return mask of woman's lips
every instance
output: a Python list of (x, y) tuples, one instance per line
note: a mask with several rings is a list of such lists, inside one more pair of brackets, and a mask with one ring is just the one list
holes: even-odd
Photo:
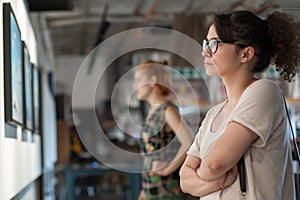
[(206, 67), (214, 65), (213, 64), (208, 62), (204, 62), (204, 64)]

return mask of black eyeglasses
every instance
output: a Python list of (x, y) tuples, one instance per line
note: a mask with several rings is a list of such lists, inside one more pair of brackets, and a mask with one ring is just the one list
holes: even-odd
[[(203, 40), (203, 45), (202, 43), (203, 51), (208, 47), (210, 50), (212, 54), (216, 53), (216, 52), (218, 48), (219, 43), (224, 43), (233, 44), (239, 46), (241, 48), (243, 48), (248, 46), (250, 45), (244, 45), (233, 42), (226, 42), (219, 40), (216, 38), (211, 38), (210, 40), (206, 39)], [(256, 52), (253, 54), (258, 57), (259, 57), (259, 54)]]
[(217, 39), (218, 38), (213, 38), (209, 40), (205, 39), (204, 38), (202, 46), (203, 48), (203, 52), (208, 46), (212, 54), (216, 53), (216, 52), (218, 48), (218, 44), (221, 43), (222, 43), (222, 41)]

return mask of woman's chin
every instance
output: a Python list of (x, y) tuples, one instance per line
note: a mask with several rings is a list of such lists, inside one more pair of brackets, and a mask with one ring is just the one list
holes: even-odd
[(137, 100), (141, 101), (145, 99), (142, 98), (142, 96), (137, 95)]
[(212, 68), (206, 67), (205, 69), (207, 70), (205, 70), (207, 75), (213, 77), (219, 77), (220, 76), (218, 72), (217, 70), (216, 72), (216, 70)]

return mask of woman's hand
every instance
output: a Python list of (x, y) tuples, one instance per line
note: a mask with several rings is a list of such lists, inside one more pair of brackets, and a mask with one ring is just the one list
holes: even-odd
[(168, 164), (169, 163), (162, 161), (156, 160), (152, 162), (152, 172), (155, 174), (162, 176), (166, 176), (167, 174), (166, 175), (164, 168), (165, 170), (165, 168)]
[[(238, 174), (238, 170), (237, 166), (234, 166), (233, 168), (226, 172), (226, 174), (225, 174), (221, 177), (214, 181), (217, 181), (218, 185), (223, 189), (231, 185), (235, 182), (236, 179)], [(200, 167), (199, 167), (196, 172), (197, 172), (198, 177), (199, 175)]]
[(139, 196), (137, 200), (146, 200), (146, 196), (143, 189), (142, 191), (141, 189)]
[(222, 187), (223, 189), (231, 185), (235, 182), (236, 179), (238, 174), (238, 169), (237, 165), (236, 165), (225, 174), (224, 181)]
[(156, 171), (157, 170), (161, 170), (161, 169), (166, 167), (168, 164), (167, 162), (163, 161), (156, 160), (152, 162), (152, 170)]
[(183, 192), (188, 193), (194, 196), (204, 196), (209, 194), (223, 189), (229, 186), (236, 180), (238, 172), (237, 167), (237, 166), (234, 167), (230, 170), (225, 173), (220, 177), (211, 181), (205, 181), (199, 177), (199, 171), (201, 164), (201, 159), (197, 157), (188, 154), (187, 158), (181, 168), (179, 173), (180, 177), (180, 182), (181, 188)]

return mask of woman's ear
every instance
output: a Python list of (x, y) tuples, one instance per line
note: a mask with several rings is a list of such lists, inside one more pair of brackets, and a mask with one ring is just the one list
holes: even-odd
[(245, 63), (253, 59), (255, 52), (254, 48), (250, 46), (246, 47), (241, 50), (241, 62), (244, 63)]

